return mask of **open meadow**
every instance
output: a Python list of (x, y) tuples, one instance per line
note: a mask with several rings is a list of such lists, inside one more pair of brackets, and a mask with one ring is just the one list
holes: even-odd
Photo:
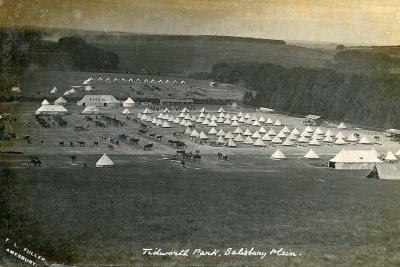
[[(65, 155), (40, 155), (43, 162), (42, 167), (36, 168), (26, 163), (23, 155), (8, 156), (2, 165), (6, 163), (17, 184), (26, 191), (26, 195), (13, 207), (24, 211), (30, 220), (34, 220), (41, 233), (39, 239), (52, 240), (57, 237), (68, 236), (68, 246), (61, 242), (57, 252), (69, 256), (71, 261), (90, 264), (103, 264), (110, 263), (143, 265), (156, 263), (163, 260), (172, 265), (216, 264), (228, 261), (232, 265), (250, 264), (268, 266), (276, 264), (296, 266), (311, 262), (316, 266), (345, 266), (368, 265), (372, 257), (377, 265), (398, 263), (399, 257), (396, 240), (400, 233), (397, 226), (399, 220), (400, 186), (396, 181), (385, 181), (364, 179), (365, 171), (341, 171), (313, 166), (301, 159), (291, 158), (286, 161), (274, 161), (259, 155), (233, 156), (227, 161), (219, 160), (213, 155), (207, 155), (199, 162), (189, 164), (187, 168), (182, 168), (178, 162), (166, 159), (159, 155), (112, 155), (116, 168), (81, 167), (83, 162), (95, 162), (98, 156), (81, 154), (73, 164)], [(266, 250), (283, 247), (303, 255), (289, 259), (270, 255), (263, 259), (256, 257), (223, 257), (224, 261), (218, 258), (177, 258), (173, 257), (151, 258), (140, 256), (144, 247), (171, 249), (198, 248), (215, 248), (219, 249), (249, 247)], [(48, 255), (45, 247), (41, 247), (39, 251), (49, 259), (58, 255)]]

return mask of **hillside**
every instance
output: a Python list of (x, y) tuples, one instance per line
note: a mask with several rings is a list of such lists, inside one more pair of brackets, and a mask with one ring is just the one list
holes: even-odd
[(333, 51), (303, 48), (298, 46), (288, 45), (281, 41), (277, 41), (235, 37), (195, 36), (164, 36), (142, 35), (124, 35), (120, 36), (98, 35), (89, 35), (84, 37), (87, 42), (93, 45), (118, 54), (120, 59), (119, 69), (124, 70), (132, 70), (136, 72), (149, 73), (164, 73), (169, 72), (186, 74), (192, 72), (209, 72), (212, 65), (222, 61), (226, 62), (253, 61), (262, 63), (267, 62), (284, 66), (301, 66), (318, 68), (322, 67), (333, 58)]

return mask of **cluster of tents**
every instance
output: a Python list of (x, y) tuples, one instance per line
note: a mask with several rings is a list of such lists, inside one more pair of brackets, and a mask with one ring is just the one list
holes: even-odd
[[(366, 135), (360, 138), (353, 133), (346, 137), (342, 132), (333, 133), (331, 130), (324, 131), (319, 127), (313, 129), (310, 125), (301, 131), (296, 128), (290, 129), (279, 120), (274, 121), (270, 118), (259, 117), (255, 114), (243, 113), (226, 113), (222, 107), (215, 113), (209, 113), (203, 106), (198, 115), (190, 114), (189, 110), (185, 108), (179, 114), (175, 116), (167, 109), (157, 115), (153, 116), (152, 111), (147, 108), (142, 112), (137, 115), (138, 119), (155, 124), (157, 126), (168, 128), (171, 124), (186, 127), (184, 134), (189, 137), (203, 141), (210, 140), (209, 136), (213, 135), (217, 137), (216, 144), (231, 147), (237, 147), (236, 142), (259, 147), (267, 146), (267, 142), (276, 145), (291, 146), (302, 145), (319, 146), (325, 144), (330, 144), (343, 145), (351, 143), (357, 143), (367, 145), (372, 144)], [(225, 129), (232, 126), (236, 128), (231, 130)], [(344, 129), (346, 126), (342, 123), (340, 127)], [(257, 128), (253, 132), (251, 128)]]
[[(65, 96), (67, 96), (76, 93), (77, 91), (78, 90), (82, 88), (82, 86), (78, 85), (80, 86), (71, 86), (71, 89), (67, 90), (62, 94)], [(84, 90), (87, 92), (93, 91), (95, 89), (89, 84), (83, 86)], [(58, 93), (59, 90), (55, 85), (50, 92), (50, 94), (54, 94)]]
[(47, 99), (45, 99), (41, 102), (41, 106), (35, 111), (35, 114), (40, 115), (62, 115), (67, 113), (68, 111), (63, 105), (67, 103), (67, 102), (64, 98), (60, 97), (59, 98), (55, 100), (53, 105), (51, 105)]

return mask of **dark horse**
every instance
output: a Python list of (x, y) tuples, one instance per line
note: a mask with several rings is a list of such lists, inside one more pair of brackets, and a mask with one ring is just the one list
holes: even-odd
[(85, 142), (83, 141), (78, 141), (79, 146), (81, 147), (85, 147)]
[(217, 157), (218, 155), (218, 159), (228, 160), (228, 156), (227, 155), (220, 152), (218, 152)]
[(184, 155), (186, 153), (185, 150), (178, 150), (176, 151), (177, 157), (179, 154)]
[(185, 143), (181, 141), (176, 141), (176, 144), (177, 148), (182, 148), (187, 147)]
[(197, 154), (193, 154), (192, 157), (194, 160), (201, 160), (201, 155)]
[(153, 143), (149, 143), (151, 144), (145, 144), (144, 146), (144, 150), (153, 148)]
[(130, 138), (129, 143), (132, 144), (138, 144), (139, 140), (139, 138)]
[(147, 130), (139, 129), (139, 134), (147, 133), (148, 130), (146, 129)]
[(38, 166), (40, 167), (41, 165), (41, 160), (36, 156), (34, 156), (30, 158), (30, 162), (34, 164), (35, 167)]

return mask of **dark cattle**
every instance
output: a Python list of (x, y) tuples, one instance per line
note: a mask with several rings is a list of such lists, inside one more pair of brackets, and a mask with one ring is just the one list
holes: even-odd
[(118, 145), (120, 144), (118, 139), (117, 141), (116, 139), (115, 144)]
[(70, 146), (73, 147), (74, 145), (72, 141), (70, 141)]
[(163, 137), (163, 135), (157, 135), (157, 140), (161, 141), (161, 140)]
[(378, 142), (380, 141), (380, 137), (378, 136), (374, 136), (374, 140)]
[(98, 141), (94, 141), (93, 145), (94, 143), (94, 147), (98, 146), (99, 142)]
[(155, 138), (156, 134), (157, 133), (152, 133), (150, 134), (149, 135), (150, 138)]
[(113, 150), (114, 147), (112, 147), (114, 146), (110, 144), (109, 146), (108, 144), (108, 148), (111, 150)]
[(153, 148), (153, 144), (152, 143), (150, 144), (145, 144), (144, 146), (144, 150), (150, 149)]
[(130, 138), (129, 143), (132, 144), (137, 144), (139, 141), (139, 139), (137, 138)]
[(61, 147), (65, 147), (63, 146), (65, 145), (63, 141), (59, 142), (59, 146)]

